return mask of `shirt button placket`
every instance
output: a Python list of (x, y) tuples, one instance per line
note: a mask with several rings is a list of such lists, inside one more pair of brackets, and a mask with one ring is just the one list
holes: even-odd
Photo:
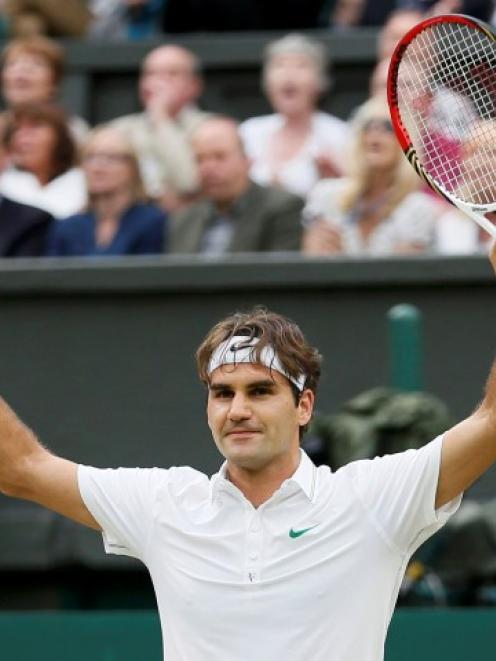
[(247, 552), (247, 573), (249, 582), (252, 583), (258, 581), (260, 573), (260, 563), (262, 547), (262, 527), (259, 513), (255, 512), (248, 524), (247, 543), (246, 554)]

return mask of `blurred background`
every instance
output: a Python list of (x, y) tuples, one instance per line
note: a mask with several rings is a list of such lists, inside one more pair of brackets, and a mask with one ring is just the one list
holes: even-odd
[[(204, 415), (205, 394), (195, 375), (194, 352), (206, 331), (225, 314), (260, 304), (292, 317), (324, 355), (324, 370), (314, 423), (304, 445), (314, 459), (336, 468), (353, 459), (422, 445), (477, 406), (494, 353), (495, 283), (487, 258), (488, 237), (402, 170), (405, 161), (386, 122), (385, 89), (389, 57), (400, 36), (424, 16), (453, 12), (468, 13), (495, 24), (493, 1), (271, 0), (64, 0), (1, 0), (0, 7), (2, 41), (0, 139), (0, 367), (2, 395), (55, 453), (92, 466), (190, 466), (213, 474), (221, 460), (210, 438)], [(152, 586), (144, 568), (131, 559), (105, 555), (100, 536), (33, 505), (0, 497), (0, 627), (3, 659), (55, 661), (161, 659), (161, 640)], [(471, 488), (458, 515), (411, 559), (387, 643), (387, 660), (492, 658), (496, 637), (496, 469)], [(234, 167), (201, 165), (216, 114), (233, 123), (215, 124), (215, 147)], [(251, 201), (244, 216), (239, 201)]]

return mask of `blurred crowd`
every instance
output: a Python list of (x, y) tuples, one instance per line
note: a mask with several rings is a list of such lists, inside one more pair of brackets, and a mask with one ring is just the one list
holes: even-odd
[[(327, 51), (319, 41), (301, 32), (290, 32), (268, 44), (264, 56), (261, 85), (273, 112), (242, 121), (199, 108), (204, 84), (201, 63), (193, 52), (165, 41), (144, 56), (137, 84), (142, 110), (94, 127), (63, 109), (59, 93), (64, 74), (64, 49), (54, 36), (144, 37), (170, 30), (170, 16), (179, 26), (182, 11), (199, 18), (199, 29), (231, 29), (227, 7), (236, 4), (237, 20), (254, 10), (244, 28), (276, 27), (264, 6), (272, 3), (182, 0), (178, 8), (173, 0), (64, 0), (64, 4), (48, 0), (2, 0), (5, 28), (11, 35), (1, 57), (1, 90), (5, 109), (0, 115), (0, 255), (6, 257), (123, 255), (177, 253), (220, 255), (231, 252), (292, 251), (312, 256), (381, 256), (419, 253), (442, 254), (472, 254), (487, 250), (488, 237), (474, 224), (426, 189), (403, 155), (392, 129), (386, 98), (386, 84), (389, 59), (398, 39), (424, 16), (438, 12), (463, 11), (491, 20), (492, 2), (443, 0), (437, 2), (342, 0), (303, 3), (287, 0), (280, 14), (288, 24), (276, 26), (290, 29), (328, 25), (341, 31), (358, 25), (381, 25), (377, 46), (377, 62), (370, 80), (369, 99), (344, 120), (320, 110), (320, 99), (332, 93), (331, 64)], [(200, 7), (211, 6), (210, 21), (218, 14), (226, 20), (218, 25), (200, 25)]]
[(494, 6), (493, 0), (283, 0), (191, 0), (65, 0), (61, 3), (56, 0), (0, 0), (0, 8), (4, 34), (14, 37), (42, 34), (54, 37), (78, 37), (114, 39), (144, 39), (168, 33), (178, 33), (216, 31), (283, 30), (291, 31), (318, 28), (330, 28), (344, 30), (359, 26), (382, 26), (392, 12), (398, 9), (413, 9), (426, 13), (464, 13), (488, 21), (493, 20)]

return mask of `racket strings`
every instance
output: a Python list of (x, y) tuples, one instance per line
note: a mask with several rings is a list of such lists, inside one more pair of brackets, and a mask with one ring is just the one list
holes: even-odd
[(496, 49), (494, 41), (481, 30), (460, 23), (439, 23), (428, 27), (422, 31), (408, 44), (398, 68), (397, 85), (400, 117), (420, 161), (427, 172), (439, 186), (463, 201), (476, 205), (487, 205), (496, 201)]

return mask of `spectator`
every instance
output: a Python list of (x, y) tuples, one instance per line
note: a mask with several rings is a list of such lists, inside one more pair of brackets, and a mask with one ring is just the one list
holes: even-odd
[[(471, 200), (475, 203), (482, 205), (491, 203), (494, 199), (494, 186), (492, 174), (496, 155), (496, 124), (494, 120), (474, 118), (470, 128), (464, 132), (455, 172), (459, 173), (458, 184), (454, 193), (462, 200)], [(448, 210), (442, 217), (438, 225), (438, 250), (443, 254), (467, 254), (480, 252), (487, 253), (494, 242), (493, 238), (482, 228), (457, 209), (448, 204)], [(486, 213), (486, 218), (494, 223), (496, 219), (496, 213)]]
[(139, 93), (145, 111), (116, 119), (113, 123), (129, 137), (140, 159), (147, 192), (152, 197), (161, 201), (166, 208), (174, 208), (182, 199), (195, 193), (197, 189), (197, 173), (189, 142), (190, 133), (205, 119), (206, 115), (195, 104), (202, 91), (202, 82), (197, 58), (185, 48), (173, 45), (165, 45), (152, 50), (144, 60), (139, 83)]
[(377, 57), (378, 61), (390, 58), (399, 40), (413, 27), (423, 19), (423, 11), (417, 8), (411, 8), (397, 9), (391, 13), (383, 27), (379, 32), (377, 46)]
[(398, 7), (415, 8), (422, 12), (427, 16), (433, 16), (442, 14), (457, 13), (468, 15), (484, 21), (489, 21), (494, 10), (494, 4), (493, 0), (397, 0)]
[(43, 34), (55, 37), (80, 37), (85, 34), (92, 19), (92, 15), (85, 0), (3, 0), (3, 8), (11, 29), (12, 35), (20, 37), (30, 37)]
[[(2, 53), (2, 67), (1, 71), (2, 95), (8, 108), (12, 109), (25, 104), (51, 103), (57, 101), (64, 72), (64, 50), (58, 43), (45, 37), (40, 36), (31, 38), (17, 39), (10, 41)], [(82, 142), (88, 131), (88, 125), (81, 117), (71, 116), (68, 121), (72, 132), (78, 142)]]
[(130, 144), (116, 128), (106, 126), (95, 130), (90, 136), (83, 150), (83, 168), (87, 183), (89, 202), (87, 210), (54, 225), (48, 241), (47, 255), (58, 256), (131, 255), (161, 253), (164, 249), (166, 216), (158, 207), (147, 203), (137, 158)]
[(164, 0), (88, 0), (94, 18), (88, 33), (90, 37), (102, 39), (120, 40), (124, 39), (133, 40), (154, 38), (159, 34)]
[(45, 211), (19, 203), (2, 196), (0, 200), (0, 257), (34, 257), (43, 255), (44, 253), (47, 234), (53, 222), (53, 217)]
[(385, 58), (377, 62), (372, 72), (370, 79), (370, 85), (369, 92), (371, 97), (380, 96), (387, 98), (387, 82), (390, 62), (390, 58)]
[[(0, 257), (33, 257), (42, 255), (44, 251), (46, 236), (53, 219), (51, 215), (46, 212), (36, 208), (18, 203), (0, 195)], [(6, 128), (6, 115), (0, 115), (0, 173), (7, 167), (8, 162), (6, 153), (3, 148), (3, 138)]]
[(329, 25), (338, 30), (345, 30), (351, 28), (363, 26), (379, 26), (383, 25), (388, 16), (395, 6), (397, 0), (383, 0), (379, 2), (376, 0), (332, 0), (331, 2), (327, 2), (322, 12), (324, 18), (323, 22), (325, 26)]
[(171, 239), (171, 252), (218, 254), (233, 252), (298, 250), (300, 246), (302, 201), (298, 197), (279, 188), (261, 186), (252, 182), (249, 177), (249, 161), (245, 155), (236, 122), (228, 118), (216, 117), (205, 121), (194, 133), (192, 143), (198, 165), (200, 181), (204, 200), (177, 214), (173, 219)]
[(344, 122), (331, 115), (317, 110), (317, 104), (320, 96), (328, 86), (327, 71), (328, 62), (325, 49), (320, 43), (298, 34), (291, 34), (271, 43), (266, 52), (263, 76), (264, 88), (276, 113), (247, 120), (241, 125), (240, 129), (247, 153), (252, 162), (251, 175), (254, 181), (261, 184), (277, 184), (292, 192), (304, 197), (321, 176), (336, 176), (342, 174), (341, 167), (342, 155), (347, 141), (348, 129)]
[(303, 244), (305, 253), (312, 255), (384, 255), (413, 253), (435, 249), (436, 225), (439, 217), (444, 209), (443, 203), (420, 191), (420, 179), (405, 158), (393, 132), (387, 104), (384, 98), (377, 97), (368, 101), (360, 107), (354, 119), (349, 176), (345, 178), (320, 182), (311, 193), (304, 214), (307, 226)]
[(7, 125), (4, 141), (9, 156), (10, 164), (0, 178), (0, 193), (17, 201), (43, 209), (57, 218), (65, 217), (80, 210), (86, 202), (86, 190), (83, 174), (77, 166), (77, 148), (68, 128), (65, 114), (59, 107), (48, 104), (19, 106), (12, 110)]

